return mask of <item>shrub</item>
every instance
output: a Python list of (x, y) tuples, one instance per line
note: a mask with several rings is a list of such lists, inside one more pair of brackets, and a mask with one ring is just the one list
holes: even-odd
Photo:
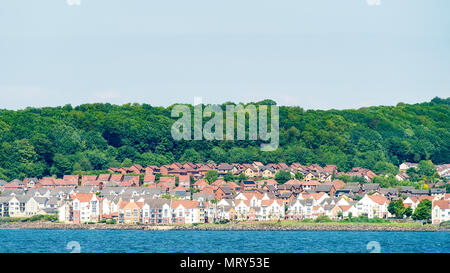
[(323, 216), (319, 216), (313, 221), (317, 223), (327, 222), (331, 222), (331, 220), (328, 216), (322, 215)]

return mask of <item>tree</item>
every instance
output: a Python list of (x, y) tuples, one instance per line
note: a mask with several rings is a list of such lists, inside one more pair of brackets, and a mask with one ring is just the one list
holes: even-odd
[(190, 162), (195, 163), (199, 163), (202, 161), (201, 158), (200, 154), (198, 152), (191, 148), (188, 149), (187, 148), (181, 157), (180, 160), (182, 163)]
[(411, 217), (411, 216), (413, 212), (411, 206), (410, 206), (406, 208), (404, 212), (404, 214), (407, 218)]
[(229, 172), (228, 172), (224, 174), (223, 177), (223, 178), (225, 182), (229, 182), (234, 180), (233, 175)]
[(418, 205), (415, 210), (413, 214), (412, 213), (412, 218), (415, 220), (423, 220), (429, 222), (431, 218), (432, 203), (431, 201), (427, 199), (423, 199)]
[(390, 202), (387, 209), (388, 209), (389, 213), (393, 214), (396, 218), (401, 219), (403, 218), (405, 211), (405, 209), (402, 198), (398, 199), (398, 200)]
[(215, 170), (208, 170), (205, 175), (205, 180), (210, 184), (217, 180), (218, 176), (218, 172)]
[(121, 166), (124, 167), (129, 167), (133, 165), (133, 163), (131, 159), (127, 158), (125, 158), (122, 163)]
[(389, 174), (396, 175), (398, 172), (398, 168), (393, 164), (389, 162), (383, 161), (379, 161), (375, 164), (374, 169), (375, 173), (383, 175)]
[(304, 176), (302, 172), (296, 172), (295, 175), (295, 179), (299, 180), (303, 180), (304, 178)]
[(287, 171), (286, 171), (281, 170), (276, 173), (274, 178), (278, 183), (283, 184), (286, 182), (291, 179), (291, 173)]
[(68, 158), (67, 156), (58, 153), (57, 155), (56, 153), (53, 159), (53, 165), (50, 172), (52, 175), (56, 175), (60, 177), (66, 174), (70, 174), (73, 169), (72, 163)]
[(418, 172), (420, 175), (431, 176), (436, 172), (434, 165), (431, 160), (423, 160), (419, 162), (417, 168)]

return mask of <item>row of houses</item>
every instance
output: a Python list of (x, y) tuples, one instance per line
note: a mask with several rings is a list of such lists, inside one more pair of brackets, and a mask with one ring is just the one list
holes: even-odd
[[(331, 197), (324, 193), (312, 193), (302, 194), (288, 203), (268, 193), (262, 193), (258, 191), (241, 192), (233, 199), (223, 199), (217, 202), (207, 201), (203, 199), (193, 200), (176, 200), (153, 198), (147, 196), (121, 197), (100, 197), (94, 194), (78, 194), (71, 196), (66, 200), (72, 200), (59, 208), (59, 221), (76, 223), (95, 222), (105, 219), (114, 220), (119, 223), (172, 224), (186, 224), (224, 221), (267, 221), (315, 219), (320, 216), (326, 216), (333, 219), (362, 216), (383, 218), (392, 217), (388, 211), (389, 200), (384, 196), (380, 194), (365, 195), (358, 201), (345, 197)], [(433, 203), (433, 223), (438, 224), (450, 220), (450, 194), (438, 197), (422, 196), (415, 198), (408, 198), (403, 202), (406, 207), (411, 206), (413, 210), (417, 207), (420, 201), (427, 198)]]
[[(301, 190), (295, 194), (289, 194), (289, 198), (285, 198), (287, 190), (285, 185), (278, 185), (277, 191), (269, 191), (267, 185), (257, 189), (232, 192), (218, 197), (216, 193), (224, 190), (229, 186), (223, 185), (214, 192), (199, 191), (184, 199), (167, 199), (162, 196), (166, 193), (159, 188), (104, 187), (101, 191), (94, 187), (83, 186), (77, 188), (47, 189), (43, 188), (24, 190), (5, 190), (0, 197), (0, 217), (27, 217), (39, 214), (57, 214), (61, 222), (79, 223), (94, 222), (105, 220), (114, 220), (119, 223), (173, 224), (213, 222), (222, 220), (239, 221), (298, 220), (309, 219), (314, 219), (322, 215), (335, 219), (345, 217), (365, 215), (370, 218), (377, 217), (381, 218), (390, 217), (387, 207), (392, 200), (396, 200), (396, 195), (388, 195), (377, 189), (377, 184), (366, 187), (362, 198), (358, 200), (352, 195), (332, 195), (320, 190)], [(440, 193), (432, 195), (411, 195), (404, 199), (405, 207), (411, 206), (414, 211), (421, 200), (428, 199), (433, 203), (432, 220), (435, 225), (450, 219), (449, 194)]]
[[(312, 164), (307, 166), (296, 163), (289, 165), (282, 163), (272, 163), (264, 165), (260, 162), (256, 162), (245, 164), (237, 164), (221, 163), (217, 165), (213, 164), (201, 164), (187, 163), (183, 164), (175, 162), (169, 165), (157, 166), (150, 165), (145, 168), (136, 163), (130, 167), (114, 168), (109, 169), (110, 173), (95, 175), (65, 175), (61, 178), (47, 177), (39, 178), (26, 178), (23, 180), (15, 179), (9, 182), (0, 180), (0, 191), (7, 189), (42, 188), (62, 188), (84, 186), (93, 186), (100, 188), (107, 186), (129, 187), (150, 186), (154, 186), (157, 182), (157, 175), (161, 176), (159, 179), (159, 186), (168, 190), (172, 189), (178, 181), (179, 187), (189, 188), (193, 181), (201, 180), (209, 170), (217, 170), (220, 177), (228, 173), (236, 175), (242, 173), (250, 180), (257, 180), (263, 178), (269, 179), (274, 177), (277, 172), (281, 170), (290, 172), (293, 176), (297, 173), (302, 173), (303, 177), (303, 181), (310, 183), (329, 183), (336, 177), (343, 175), (354, 176), (363, 178), (367, 182), (371, 182), (376, 175), (373, 171), (365, 168), (357, 167), (352, 168), (348, 173), (339, 172), (336, 165), (326, 165), (323, 167), (317, 164)], [(417, 163), (404, 162), (399, 166), (400, 173), (395, 176), (398, 181), (409, 180), (409, 176), (405, 173), (408, 168), (417, 168)], [(450, 173), (450, 164), (444, 164), (442, 165), (436, 165), (436, 171), (443, 177), (448, 177)]]

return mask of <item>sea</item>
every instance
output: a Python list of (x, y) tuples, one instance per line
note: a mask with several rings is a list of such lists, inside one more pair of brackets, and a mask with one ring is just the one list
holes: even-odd
[(55, 230), (23, 229), (2, 229), (0, 233), (0, 253), (450, 253), (450, 232), (386, 232), (364, 231), (195, 231), (191, 230), (181, 231), (108, 230)]

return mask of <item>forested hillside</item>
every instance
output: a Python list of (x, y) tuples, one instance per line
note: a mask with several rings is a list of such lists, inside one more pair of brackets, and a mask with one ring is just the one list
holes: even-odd
[[(424, 159), (431, 159), (435, 164), (450, 163), (450, 98), (445, 99), (435, 98), (430, 102), (411, 105), (401, 103), (396, 106), (383, 106), (363, 108), (355, 110), (311, 110), (305, 111), (299, 107), (280, 106), (280, 148), (273, 152), (260, 152), (258, 141), (174, 141), (171, 136), (170, 129), (174, 119), (170, 118), (171, 108), (155, 107), (145, 104), (127, 104), (120, 106), (108, 104), (88, 104), (75, 107), (68, 105), (63, 107), (31, 108), (17, 111), (0, 110), (0, 179), (10, 180), (14, 178), (39, 177), (50, 175), (59, 176), (77, 171), (84, 171), (106, 169), (110, 167), (128, 166), (135, 162), (144, 165), (169, 163), (173, 161), (188, 162), (236, 162), (240, 163), (258, 161), (265, 163), (273, 162), (335, 164), (344, 172), (354, 166), (359, 166), (376, 170), (406, 161), (417, 162)], [(270, 99), (256, 104), (271, 104)]]

